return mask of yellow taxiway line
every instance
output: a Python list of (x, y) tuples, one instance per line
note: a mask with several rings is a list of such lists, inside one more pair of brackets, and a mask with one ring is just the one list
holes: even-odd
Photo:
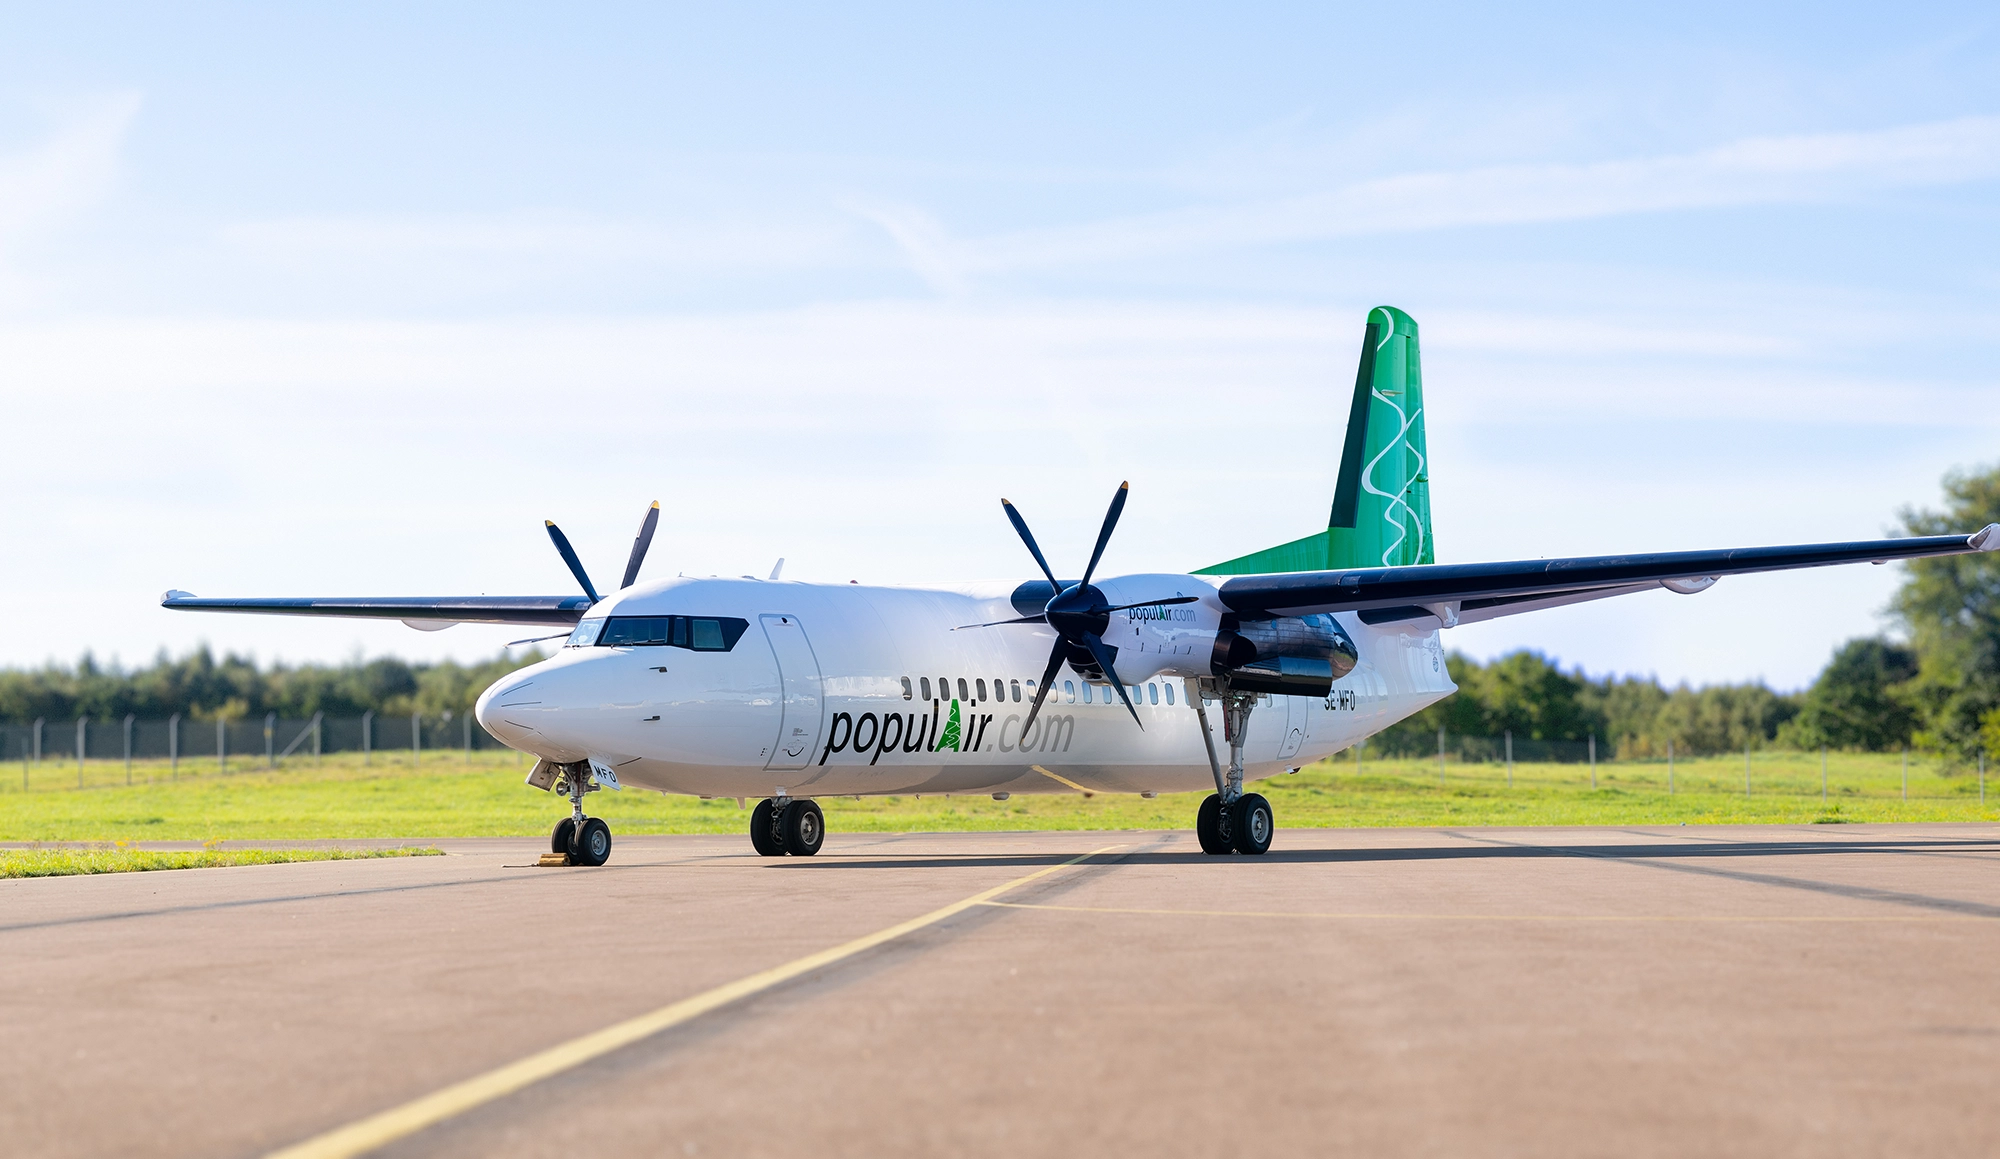
[(1113, 844), (1037, 871), (907, 921), (723, 985), (569, 1041), (270, 1154), (270, 1159), (343, 1159), (364, 1154), (724, 1006), (937, 923), (1060, 870), (1124, 847)]

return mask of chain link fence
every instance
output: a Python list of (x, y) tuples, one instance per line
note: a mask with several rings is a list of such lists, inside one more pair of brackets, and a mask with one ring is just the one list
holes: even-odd
[(1917, 800), (1986, 801), (1987, 756), (1981, 753), (1971, 762), (1905, 750), (1887, 753), (1750, 747), (1735, 753), (1677, 753), (1675, 741), (1666, 741), (1660, 756), (1612, 759), (1614, 750), (1593, 736), (1580, 740), (1538, 740), (1505, 733), (1495, 737), (1439, 732), (1432, 738), (1404, 734), (1373, 738), (1334, 757), (1333, 772), (1445, 787), (1574, 788), (1640, 793), (1815, 797), (1828, 801), (1862, 798)]
[(278, 767), (291, 762), (338, 753), (407, 760), (448, 753), (469, 757), (475, 752), (507, 751), (469, 715), (383, 715), (371, 713), (360, 717), (244, 718), (228, 720), (108, 718), (0, 724), (0, 760), (19, 768), (21, 787), (58, 787), (51, 779), (62, 775), (72, 787), (119, 783), (104, 770), (125, 769), (127, 784), (135, 762), (143, 764), (146, 778), (154, 778), (163, 761), (168, 775)]

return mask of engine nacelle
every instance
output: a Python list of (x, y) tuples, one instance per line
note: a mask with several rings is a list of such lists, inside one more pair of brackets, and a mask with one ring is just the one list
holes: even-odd
[(1244, 691), (1320, 698), (1328, 693), (1333, 682), (1351, 672), (1358, 661), (1358, 649), (1330, 614), (1244, 622), (1217, 633), (1210, 658), (1210, 672), (1227, 678), (1231, 686)]

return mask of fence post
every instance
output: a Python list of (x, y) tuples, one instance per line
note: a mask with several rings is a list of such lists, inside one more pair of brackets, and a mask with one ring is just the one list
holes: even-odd
[(1902, 749), (1902, 759), (1901, 763), (1902, 773), (1902, 800), (1907, 803), (1908, 795), (1908, 746), (1906, 743)]
[(1827, 752), (1827, 746), (1822, 745), (1822, 799), (1823, 805), (1827, 803), (1828, 795)]
[(226, 719), (218, 717), (216, 724), (218, 767), (219, 773), (226, 773)]
[(1745, 794), (1747, 800), (1751, 795), (1751, 742), (1746, 738), (1745, 759)]
[(472, 716), (468, 714), (462, 718), (464, 742), (464, 754), (462, 763), (469, 765), (472, 742)]
[(128, 713), (124, 719), (124, 757), (126, 778), (128, 787), (132, 784), (132, 765), (133, 731), (135, 716)]
[(1668, 780), (1669, 795), (1674, 795), (1674, 748), (1672, 738), (1667, 741)]
[(1591, 787), (1594, 791), (1597, 787), (1595, 735), (1594, 731), (1588, 735)]
[(373, 709), (364, 712), (362, 720), (362, 750), (364, 758), (364, 766), (371, 764), (372, 746), (372, 719), (374, 715)]
[(1983, 749), (1978, 754), (1979, 787), (1980, 803), (1983, 807), (1985, 801), (1985, 753)]
[(177, 780), (178, 758), (178, 741), (179, 725), (181, 717), (179, 713), (175, 713), (170, 717), (169, 728), (170, 756), (170, 780)]
[(312, 724), (313, 736), (313, 752), (316, 768), (321, 764), (322, 746), (322, 731), (323, 711), (315, 713)]
[(77, 724), (76, 753), (77, 761), (77, 787), (81, 790), (84, 786), (84, 763), (86, 758), (87, 738), (87, 717), (79, 717)]
[(1365, 754), (1366, 738), (1364, 737), (1357, 745), (1355, 749), (1356, 757), (1356, 776), (1359, 777), (1362, 772), (1362, 764)]
[(266, 768), (270, 769), (275, 767), (275, 755), (274, 739), (277, 716), (276, 712), (268, 712), (264, 729), (264, 736), (266, 747)]
[(413, 767), (420, 764), (421, 749), (420, 738), (421, 734), (420, 725), (420, 714), (412, 712), (412, 739)]
[(41, 764), (43, 752), (43, 740), (44, 718), (37, 718), (33, 724), (33, 760), (36, 765)]
[(1444, 728), (1440, 727), (1438, 731), (1438, 770), (1440, 787), (1445, 784), (1445, 767), (1446, 733)]
[(1513, 786), (1514, 781), (1513, 774), (1513, 760), (1511, 740), (1511, 730), (1503, 730), (1505, 749), (1507, 784), (1510, 790)]

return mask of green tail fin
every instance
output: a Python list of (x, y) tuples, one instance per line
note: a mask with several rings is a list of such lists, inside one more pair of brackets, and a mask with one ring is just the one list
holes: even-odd
[(1199, 575), (1259, 574), (1432, 563), (1434, 558), (1428, 490), (1429, 463), (1425, 439), (1417, 323), (1401, 310), (1383, 306), (1369, 312), (1328, 528), (1306, 537), (1195, 571)]

